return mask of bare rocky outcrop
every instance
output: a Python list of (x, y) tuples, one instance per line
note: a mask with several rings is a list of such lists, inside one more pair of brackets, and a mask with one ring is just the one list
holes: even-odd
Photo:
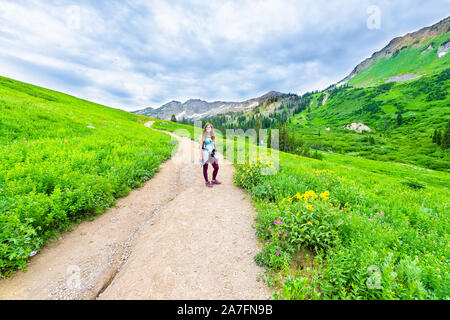
[(415, 75), (411, 73), (407, 73), (409, 74), (398, 75), (391, 77), (388, 78), (385, 82), (385, 83), (394, 82), (400, 82), (407, 81), (415, 79), (417, 79), (423, 76), (424, 75)]
[(366, 131), (370, 132), (372, 131), (371, 128), (370, 128), (362, 123), (352, 122), (354, 123), (349, 124), (345, 126), (344, 125), (344, 129), (352, 130), (356, 132), (361, 133), (362, 131)]
[(437, 57), (440, 58), (447, 54), (450, 49), (450, 41), (447, 41), (447, 42), (438, 47), (437, 53)]

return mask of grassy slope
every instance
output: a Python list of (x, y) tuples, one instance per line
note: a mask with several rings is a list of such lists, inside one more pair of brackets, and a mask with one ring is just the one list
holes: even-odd
[[(435, 75), (400, 83), (390, 84), (390, 88), (383, 85), (364, 88), (353, 88), (341, 89), (335, 94), (331, 94), (325, 105), (317, 108), (312, 107), (309, 115), (306, 109), (292, 118), (292, 124), (300, 135), (310, 144), (322, 145), (324, 149), (329, 149), (337, 152), (350, 153), (371, 159), (408, 163), (438, 170), (447, 170), (450, 166), (450, 156), (448, 151), (444, 151), (433, 142), (431, 136), (436, 128), (444, 130), (450, 113), (450, 82), (448, 78), (449, 68)], [(346, 124), (351, 122), (362, 122), (374, 130), (373, 134), (376, 143), (372, 146), (365, 135), (349, 131), (341, 128)], [(397, 114), (398, 106), (402, 106), (404, 110), (402, 114), (403, 122), (401, 126), (397, 126)], [(429, 101), (430, 95), (439, 92), (445, 92), (445, 98), (441, 99), (434, 98)], [(321, 129), (321, 137), (309, 134), (316, 133)], [(327, 126), (331, 126), (331, 132), (324, 131)], [(369, 105), (376, 105), (372, 110)]]
[[(383, 58), (377, 59), (368, 67), (360, 71), (356, 76), (349, 80), (348, 84), (352, 86), (357, 86), (364, 83), (365, 86), (371, 84), (382, 83), (390, 77), (403, 74), (412, 73), (416, 75), (431, 74), (438, 72), (449, 66), (450, 59), (450, 55), (446, 55), (440, 59), (436, 59), (438, 47), (450, 39), (450, 32), (426, 39), (421, 45), (416, 47), (410, 46), (401, 51), (396, 55), (390, 58)], [(430, 45), (434, 45), (432, 50), (426, 50)]]
[(69, 229), (71, 224), (101, 213), (115, 203), (115, 198), (127, 195), (129, 191), (154, 175), (160, 163), (169, 157), (174, 146), (169, 136), (152, 131), (142, 125), (148, 118), (93, 103), (67, 95), (5, 78), (0, 76), (0, 275), (7, 275), (16, 270), (24, 267), (32, 251), (38, 251), (46, 242), (60, 231)]
[[(275, 175), (259, 176), (257, 168), (235, 163), (238, 173), (234, 181), (251, 194), (258, 212), (256, 230), (263, 249), (255, 258), (258, 263), (268, 268), (267, 282), (281, 289), (274, 298), (309, 299), (317, 298), (317, 294), (312, 292), (312, 284), (316, 285), (324, 298), (333, 299), (445, 299), (450, 297), (449, 280), (448, 246), (449, 214), (450, 210), (449, 173), (418, 168), (408, 165), (394, 164), (331, 153), (322, 161), (280, 152), (280, 170)], [(313, 189), (316, 193), (330, 191), (330, 200), (336, 204), (327, 208), (328, 201), (313, 205), (321, 208), (311, 212), (293, 199), (296, 193), (302, 194)], [(334, 226), (338, 241), (333, 245), (325, 245), (326, 229), (332, 223), (328, 220), (335, 210), (342, 224)], [(369, 289), (366, 284), (369, 277), (367, 268), (374, 265), (381, 270), (381, 290)], [(273, 222), (281, 216), (287, 223), (279, 229), (293, 236), (284, 241), (278, 241)], [(316, 267), (308, 271), (306, 261), (300, 254), (305, 249), (317, 254)], [(157, 126), (173, 132), (179, 125), (168, 122), (158, 122)], [(301, 217), (321, 221), (310, 226), (302, 223)], [(248, 145), (236, 144), (236, 150), (250, 151)], [(218, 135), (219, 151), (224, 143)], [(293, 217), (297, 211), (302, 213), (296, 221)], [(233, 160), (230, 153), (226, 158)]]

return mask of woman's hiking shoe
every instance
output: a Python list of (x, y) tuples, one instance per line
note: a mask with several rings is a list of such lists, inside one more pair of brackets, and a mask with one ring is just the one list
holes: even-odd
[(213, 187), (212, 183), (208, 181), (209, 182), (207, 182), (204, 184), (208, 187)]
[(222, 184), (220, 181), (216, 180), (212, 180), (212, 184)]

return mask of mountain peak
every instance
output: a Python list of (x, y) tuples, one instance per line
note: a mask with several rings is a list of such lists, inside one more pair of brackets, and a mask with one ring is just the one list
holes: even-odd
[(185, 102), (185, 104), (189, 103), (198, 102), (207, 102), (200, 99), (196, 98), (198, 99), (190, 99)]
[(283, 95), (283, 93), (275, 91), (270, 91), (268, 92), (262, 96), (261, 97), (261, 98), (274, 97), (278, 96)]

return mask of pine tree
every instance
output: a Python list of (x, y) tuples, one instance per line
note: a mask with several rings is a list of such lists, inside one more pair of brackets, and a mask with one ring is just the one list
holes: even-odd
[(283, 128), (283, 141), (284, 139), (283, 146), (283, 151), (288, 151), (289, 145), (289, 139), (286, 125), (284, 125)]
[(437, 132), (437, 128), (436, 130), (435, 128), (432, 140), (433, 143), (436, 143)]
[(402, 125), (402, 116), (400, 111), (399, 110), (397, 118), (397, 122), (398, 126)]
[(444, 149), (449, 149), (450, 147), (450, 119), (449, 119), (446, 126), (441, 142), (441, 148)]
[(295, 133), (295, 129), (293, 127), (292, 131), (291, 146), (291, 151), (295, 151), (296, 147)]
[(283, 136), (282, 127), (280, 122), (279, 121), (277, 126), (279, 139), (278, 146), (278, 150), (283, 150)]
[(259, 145), (260, 141), (260, 135), (261, 123), (261, 119), (258, 117), (255, 121), (256, 140), (257, 145)]
[(268, 140), (267, 147), (270, 148), (271, 148), (272, 132), (270, 131), (272, 131), (270, 127), (268, 130)]
[(171, 118), (172, 123), (173, 122), (177, 122), (176, 118), (177, 117), (173, 114)]
[(440, 128), (437, 132), (436, 141), (437, 145), (441, 145), (442, 135), (441, 137), (441, 132)]

